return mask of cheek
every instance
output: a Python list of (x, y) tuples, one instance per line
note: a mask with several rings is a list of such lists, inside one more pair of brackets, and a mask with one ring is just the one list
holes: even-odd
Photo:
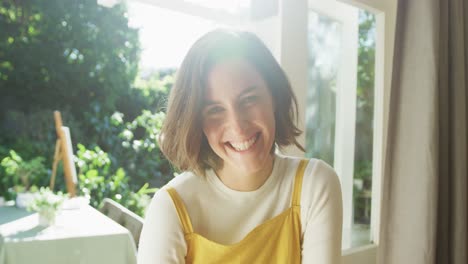
[(269, 125), (271, 130), (272, 130), (273, 134), (275, 134), (276, 123), (274, 114), (271, 114), (270, 117)]
[(203, 132), (208, 141), (209, 144), (211, 145), (211, 144), (219, 141), (218, 135), (219, 133), (219, 124), (215, 123), (217, 122), (208, 121), (204, 121), (203, 124)]
[[(257, 117), (256, 119), (260, 121), (263, 125), (264, 126), (269, 130), (270, 134), (275, 134), (275, 116), (271, 106), (267, 105), (257, 112)], [(266, 109), (272, 109), (270, 110), (264, 110)]]
[(276, 133), (276, 125), (275, 118), (273, 114), (270, 114), (267, 120), (268, 120), (266, 125), (268, 128), (270, 134), (271, 140), (274, 140)]

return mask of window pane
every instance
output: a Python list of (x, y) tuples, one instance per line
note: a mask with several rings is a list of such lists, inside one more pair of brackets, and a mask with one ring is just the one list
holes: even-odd
[(374, 108), (374, 80), (375, 58), (375, 16), (368, 12), (361, 10), (359, 13), (359, 35), (358, 68), (356, 112), (356, 123), (354, 181), (353, 201), (354, 207), (354, 228), (356, 231), (356, 240), (357, 244), (369, 242), (369, 232), (371, 204), (372, 170), (373, 146), (373, 130)]
[(333, 165), (334, 157), (335, 126), (336, 106), (336, 88), (341, 46), (341, 23), (326, 16), (313, 12), (309, 12), (308, 39), (309, 52), (308, 59), (308, 89), (307, 93), (306, 126), (306, 156), (309, 157), (319, 158)]
[[(308, 78), (306, 120), (306, 153), (307, 157), (319, 158), (334, 166), (338, 166), (338, 156), (348, 160), (353, 166), (346, 170), (342, 171), (342, 189), (351, 195), (344, 198), (351, 202), (343, 204), (350, 209), (348, 216), (344, 215), (344, 241), (349, 241), (344, 244), (344, 248), (353, 247), (370, 243), (370, 225), (372, 174), (373, 142), (375, 42), (375, 15), (360, 9), (358, 14), (360, 19), (355, 24), (357, 37), (353, 35), (357, 43), (349, 43), (345, 39), (345, 34), (349, 33), (350, 24), (344, 24), (347, 19), (343, 16), (354, 15), (345, 11), (332, 13), (309, 11), (308, 38)], [(335, 146), (336, 138), (340, 131), (334, 131), (338, 127), (345, 128), (345, 131), (355, 131), (355, 137), (346, 138), (345, 144), (354, 143), (353, 151), (347, 153), (344, 146)], [(346, 53), (352, 49), (357, 50), (357, 67), (344, 66)], [(338, 109), (354, 109), (354, 104), (347, 100), (355, 100), (355, 121), (345, 122), (354, 119), (351, 114), (347, 117), (342, 111), (338, 114)], [(343, 83), (343, 76), (348, 76), (352, 70), (357, 78), (357, 83)], [(340, 96), (342, 105), (336, 105)], [(355, 95), (352, 89), (354, 84), (356, 90)], [(340, 120), (336, 117), (342, 113)], [(319, 5), (314, 7), (320, 9)]]

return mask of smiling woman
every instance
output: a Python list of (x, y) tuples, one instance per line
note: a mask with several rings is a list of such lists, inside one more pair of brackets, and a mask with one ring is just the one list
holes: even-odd
[(238, 31), (216, 30), (205, 35), (194, 44), (184, 59), (170, 96), (167, 113), (160, 142), (161, 150), (174, 165), (185, 172), (178, 176), (156, 193), (146, 215), (146, 220), (141, 236), (139, 252), (139, 263), (308, 263), (339, 263), (341, 256), (342, 199), (338, 177), (332, 168), (318, 159), (303, 160), (278, 154), (276, 150), (292, 144), (300, 147), (296, 139), (301, 132), (294, 123), (297, 115), (296, 99), (284, 72), (264, 44), (254, 34)]
[[(208, 77), (208, 84), (205, 91), (205, 105), (202, 116), (204, 134), (213, 152), (223, 161), (223, 165), (217, 172), (218, 176), (225, 185), (232, 189), (242, 191), (252, 191), (261, 186), (271, 172), (273, 160), (271, 153), (275, 132), (275, 123), (272, 97), (264, 81), (256, 69), (244, 60), (231, 60), (220, 63), (213, 67)], [(239, 175), (234, 178), (230, 175)]]

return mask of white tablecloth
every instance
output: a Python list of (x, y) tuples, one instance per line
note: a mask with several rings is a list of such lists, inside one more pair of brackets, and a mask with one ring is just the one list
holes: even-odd
[(12, 206), (0, 207), (0, 264), (56, 264), (91, 264), (95, 263), (130, 264), (136, 264), (136, 249), (135, 244), (128, 230), (118, 224), (88, 205), (84, 205), (80, 209), (64, 210), (57, 216), (55, 225), (46, 228), (38, 226), (38, 213), (32, 214)]

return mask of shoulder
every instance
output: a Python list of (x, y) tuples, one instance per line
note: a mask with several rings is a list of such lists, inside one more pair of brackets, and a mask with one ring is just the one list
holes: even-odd
[(198, 176), (193, 173), (189, 171), (186, 171), (181, 173), (176, 176), (166, 184), (163, 188), (165, 187), (180, 188), (184, 188), (184, 187), (194, 183), (194, 182), (198, 181), (200, 177), (204, 177), (202, 176)]
[(163, 187), (164, 188), (172, 187), (173, 188), (180, 194), (178, 195), (184, 196), (188, 195), (192, 193), (196, 193), (196, 189), (204, 185), (205, 181), (205, 176), (203, 176), (197, 175), (192, 172), (186, 171), (176, 176)]
[(139, 246), (138, 259), (138, 263), (179, 263), (184, 258), (186, 250), (186, 245), (184, 239), (184, 235), (180, 221), (174, 203), (171, 198), (165, 187), (161, 187), (154, 195), (150, 204), (147, 208), (145, 215), (145, 222), (141, 233)]
[(317, 159), (311, 159), (304, 175), (301, 198), (301, 220), (303, 236), (302, 253), (303, 261), (307, 263), (315, 261), (319, 263), (338, 263), (341, 258), (342, 219), (342, 197), (339, 177), (333, 168), (324, 161)]
[(191, 192), (194, 186), (198, 185), (200, 180), (199, 177), (190, 172), (183, 172), (175, 177), (164, 186), (159, 189), (154, 195), (150, 204), (148, 208), (149, 211), (163, 212), (167, 213), (172, 216), (175, 211), (176, 213), (173, 202), (167, 190), (169, 188), (175, 189), (180, 196), (184, 197)]
[(318, 208), (322, 208), (326, 205), (332, 205), (338, 208), (341, 203), (341, 187), (340, 180), (336, 172), (332, 167), (322, 160), (313, 158), (309, 159), (278, 155), (283, 168), (290, 172), (292, 178), (295, 175), (301, 160), (305, 160), (307, 163), (304, 173), (302, 182), (301, 201), (301, 206), (303, 209), (303, 213), (312, 213), (308, 211), (313, 211)]
[(191, 201), (196, 200), (199, 196), (201, 191), (205, 191), (207, 187), (206, 180), (205, 176), (196, 175), (192, 172), (186, 171), (176, 176), (163, 187), (161, 189), (167, 193), (166, 189), (170, 187), (171, 188), (175, 189), (186, 205), (190, 204)]
[(326, 189), (339, 187), (340, 183), (339, 178), (335, 170), (328, 164), (322, 160), (318, 159), (310, 159), (307, 167), (304, 173), (304, 182), (309, 183), (307, 188), (318, 189), (324, 188)]
[(307, 185), (308, 187), (302, 189), (312, 188), (316, 188), (330, 185), (334, 185), (339, 184), (339, 179), (337, 174), (332, 167), (322, 160), (313, 158), (309, 159), (304, 158), (281, 155), (276, 155), (282, 169), (286, 169), (291, 172), (295, 175), (296, 172), (301, 161), (306, 161), (307, 163), (304, 173), (303, 180), (303, 185)]
[(323, 213), (324, 210), (331, 210), (338, 214), (342, 209), (342, 197), (340, 180), (335, 170), (325, 162), (319, 159), (310, 159), (307, 167), (304, 173), (301, 197), (301, 202), (304, 214), (308, 216), (307, 218), (313, 218), (319, 214)]

